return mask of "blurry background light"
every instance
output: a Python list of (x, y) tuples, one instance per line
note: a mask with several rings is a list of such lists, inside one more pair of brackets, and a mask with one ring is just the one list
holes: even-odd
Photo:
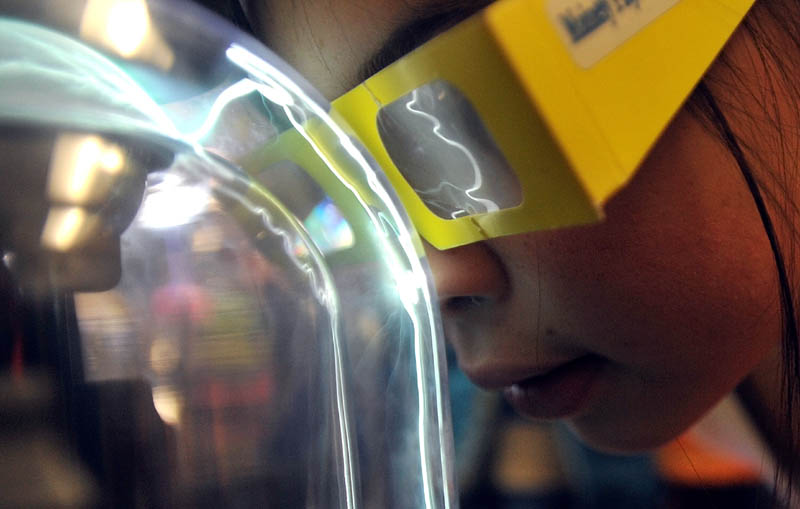
[(134, 56), (146, 39), (150, 28), (150, 20), (146, 5), (142, 0), (126, 0), (113, 2), (110, 6), (107, 17), (107, 23), (105, 33), (106, 37), (110, 40), (121, 56), (126, 57)]
[(158, 68), (166, 70), (170, 69), (174, 63), (174, 53), (153, 24), (145, 0), (89, 0), (84, 10), (80, 30), (81, 36), (124, 58), (144, 61)]
[(353, 231), (339, 209), (330, 198), (326, 197), (323, 201), (317, 204), (305, 220), (304, 224), (309, 234), (324, 254), (351, 248), (355, 242)]
[(80, 207), (53, 207), (49, 210), (41, 238), (41, 242), (44, 247), (52, 250), (64, 252), (74, 248), (95, 233), (98, 222), (96, 216), (90, 214)]
[(419, 299), (419, 290), (424, 281), (413, 272), (409, 270), (403, 271), (401, 268), (398, 273), (402, 274), (402, 277), (396, 277), (397, 291), (402, 301), (410, 304), (411, 305), (416, 305)]
[(150, 367), (155, 374), (164, 376), (173, 372), (178, 366), (181, 354), (176, 345), (176, 339), (163, 336), (157, 336), (150, 345), (149, 358), (150, 356)]
[(144, 228), (155, 229), (169, 228), (191, 223), (204, 211), (211, 205), (211, 197), (206, 189), (185, 184), (181, 181), (167, 178), (157, 185), (151, 187), (142, 204), (137, 220)]
[(166, 424), (175, 425), (180, 424), (182, 402), (179, 393), (175, 388), (167, 386), (157, 386), (152, 389), (154, 407), (161, 418)]
[(112, 187), (115, 177), (124, 170), (125, 157), (121, 148), (113, 143), (107, 142), (98, 136), (74, 133), (64, 133), (57, 136), (50, 163), (50, 173), (48, 179), (48, 193), (50, 198), (57, 202), (74, 205), (85, 205), (91, 202), (101, 202), (106, 198)]

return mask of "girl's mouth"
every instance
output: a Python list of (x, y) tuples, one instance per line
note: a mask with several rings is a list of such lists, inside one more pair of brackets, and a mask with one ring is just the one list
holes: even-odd
[(590, 391), (606, 363), (602, 357), (590, 354), (575, 359), (559, 366), (544, 374), (523, 379), (504, 389), (504, 395), (511, 405), (522, 415), (537, 419), (553, 419), (573, 416), (581, 412), (586, 405)]

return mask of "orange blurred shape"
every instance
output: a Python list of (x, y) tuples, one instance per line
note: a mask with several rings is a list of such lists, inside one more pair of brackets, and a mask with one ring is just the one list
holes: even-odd
[(703, 439), (700, 435), (690, 430), (677, 439), (667, 444), (656, 452), (655, 461), (663, 479), (679, 484), (698, 486), (721, 486), (759, 483), (762, 479), (762, 465), (753, 463), (735, 453)]

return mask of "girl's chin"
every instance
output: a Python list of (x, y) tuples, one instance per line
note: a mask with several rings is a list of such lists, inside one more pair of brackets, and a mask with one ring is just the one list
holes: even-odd
[(662, 409), (665, 414), (653, 417), (653, 413), (630, 415), (614, 414), (612, 409), (596, 408), (579, 416), (564, 421), (568, 428), (585, 444), (598, 451), (616, 454), (632, 454), (650, 451), (664, 445), (678, 437), (696, 421), (692, 418), (678, 419), (675, 412), (666, 414), (668, 406), (664, 404)]
[(653, 450), (667, 443), (671, 440), (677, 437), (681, 433), (671, 433), (657, 434), (645, 431), (644, 433), (637, 433), (633, 430), (624, 437), (622, 433), (612, 434), (613, 435), (602, 434), (582, 429), (580, 425), (567, 421), (568, 428), (585, 444), (597, 451), (612, 454), (633, 454), (645, 452)]

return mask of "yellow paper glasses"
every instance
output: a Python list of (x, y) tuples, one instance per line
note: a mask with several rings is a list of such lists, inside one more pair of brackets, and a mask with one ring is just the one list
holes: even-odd
[(445, 32), (379, 72), (333, 102), (334, 110), (346, 120), (387, 174), (420, 234), (437, 248), (444, 249), (502, 235), (587, 223), (601, 219), (603, 204), (629, 180), (649, 150), (747, 12), (754, 0), (501, 0)]

